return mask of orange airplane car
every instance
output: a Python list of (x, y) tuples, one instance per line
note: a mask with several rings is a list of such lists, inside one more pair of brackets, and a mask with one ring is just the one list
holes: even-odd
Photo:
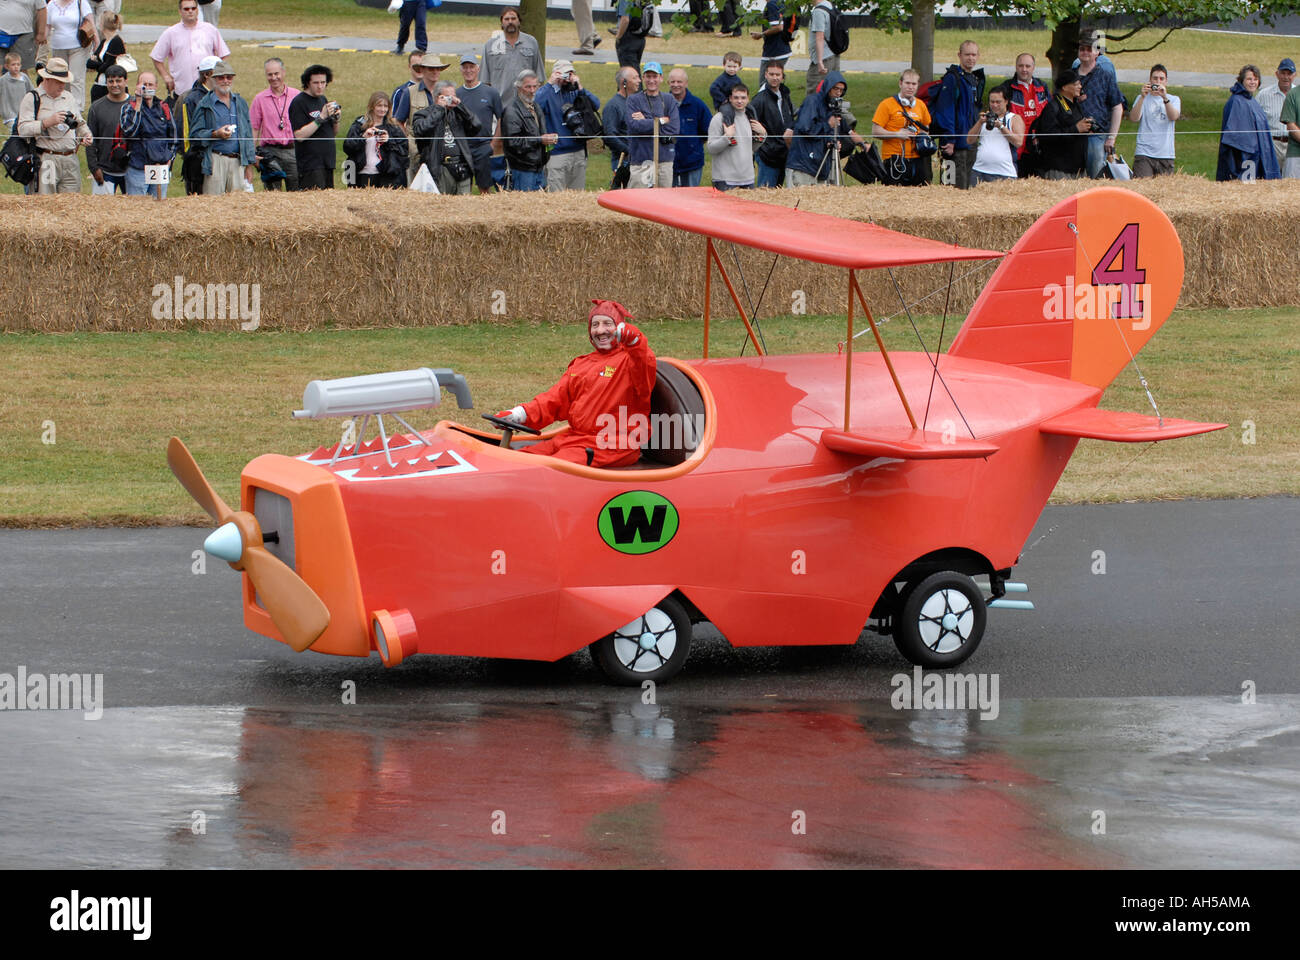
[[(246, 626), (301, 650), (365, 657), (374, 649), (390, 668), (416, 653), (556, 660), (591, 644), (595, 661), (615, 683), (659, 682), (678, 672), (688, 655), (693, 622), (710, 621), (734, 646), (856, 643), (865, 626), (891, 636), (904, 658), (927, 667), (954, 667), (975, 652), (984, 632), (987, 606), (1003, 599), (1021, 549), (1080, 438), (1139, 443), (1190, 436), (1226, 426), (1097, 409), (1103, 390), (1165, 321), (1178, 299), (1183, 277), (1182, 249), (1171, 223), (1152, 203), (1128, 190), (1100, 187), (1051, 208), (1007, 254), (930, 241), (874, 226), (698, 189), (606, 192), (601, 205), (705, 237), (704, 360), (659, 359), (649, 422), (625, 425), (645, 441), (641, 461), (627, 468), (601, 469), (521, 452), (520, 427), (505, 419), (501, 436), (444, 420), (424, 433), (408, 427), (400, 412), (435, 405), (448, 386), (470, 407), (463, 377), (447, 370), (419, 370), (310, 383), (299, 416), (360, 418), (356, 439), (295, 457), (263, 454), (243, 469), (239, 512), (220, 501), (179, 439), (169, 443), (168, 462), (181, 483), (220, 526), (204, 546), (242, 572)], [(844, 354), (767, 356), (714, 248), (718, 240), (848, 269), (847, 348)], [(886, 352), (856, 281), (858, 269), (1003, 257), (947, 352)], [(757, 356), (709, 359), (709, 291), (716, 266), (750, 334)], [(874, 332), (879, 351), (853, 351), (855, 312)], [(378, 421), (379, 437), (363, 441), (370, 416)], [(385, 415), (407, 428), (390, 436)]]

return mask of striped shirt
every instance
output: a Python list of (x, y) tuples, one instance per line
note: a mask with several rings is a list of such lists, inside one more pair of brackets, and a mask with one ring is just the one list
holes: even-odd
[(1280, 90), (1276, 82), (1259, 89), (1254, 97), (1260, 105), (1268, 119), (1271, 136), (1277, 138), (1287, 138), (1287, 133), (1286, 129), (1279, 119), (1287, 94)]

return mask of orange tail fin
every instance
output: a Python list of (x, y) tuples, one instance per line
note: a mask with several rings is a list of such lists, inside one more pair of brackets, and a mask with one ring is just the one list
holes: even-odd
[(1183, 249), (1172, 223), (1154, 203), (1129, 189), (1105, 187), (1082, 192), (1060, 203), (1043, 215), (1008, 253), (973, 306), (949, 351), (951, 355), (1005, 363), (1105, 388), (1170, 315), (1179, 298), (1184, 274)]

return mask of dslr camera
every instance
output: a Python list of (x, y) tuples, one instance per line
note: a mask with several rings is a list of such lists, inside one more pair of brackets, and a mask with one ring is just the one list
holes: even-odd
[(843, 97), (828, 97), (827, 101), (829, 117), (843, 117)]
[(579, 138), (593, 137), (599, 135), (600, 131), (590, 131), (586, 129), (582, 112), (578, 108), (576, 102), (564, 104), (562, 111), (562, 121), (572, 136)]
[(985, 129), (992, 132), (999, 124), (999, 120), (991, 112), (985, 114)]
[(1086, 119), (1088, 123), (1090, 132), (1094, 133), (1102, 131), (1102, 126), (1094, 117), (1087, 117)]

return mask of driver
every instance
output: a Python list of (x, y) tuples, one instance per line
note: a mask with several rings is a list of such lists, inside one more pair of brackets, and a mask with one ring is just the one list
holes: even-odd
[(522, 452), (551, 456), (597, 467), (627, 466), (638, 461), (640, 448), (627, 442), (628, 424), (647, 423), (657, 363), (644, 334), (629, 321), (633, 319), (622, 304), (611, 300), (594, 300), (589, 315), (589, 339), (596, 350), (573, 359), (557, 385), (523, 404), (497, 414), (501, 418), (539, 429), (559, 420), (567, 420), (571, 428), (557, 437), (521, 448)]

